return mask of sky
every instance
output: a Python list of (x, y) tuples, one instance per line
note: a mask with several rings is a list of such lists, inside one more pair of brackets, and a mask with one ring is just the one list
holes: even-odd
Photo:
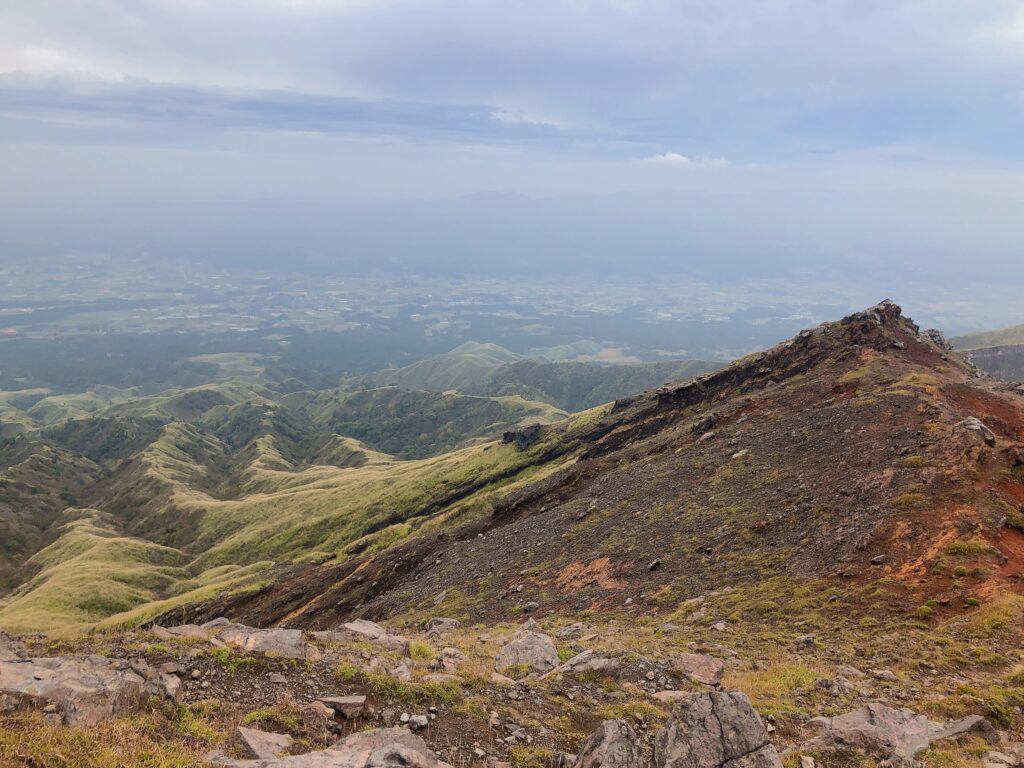
[[(742, 241), (743, 219), (729, 220), (732, 209), (775, 211), (770, 228), (758, 218), (758, 236), (790, 232), (804, 253), (923, 251), (938, 243), (955, 259), (980, 251), (1002, 260), (1020, 257), (1024, 192), (1024, 0), (211, 0), (6, 0), (0, 6), (0, 202), (11, 210), (60, 215), (76, 206), (148, 202), (197, 203), (446, 200), (485, 193), (550, 198), (627, 195), (623, 208), (643, 215), (654, 193), (720, 223), (714, 237)], [(826, 217), (840, 233), (874, 230), (875, 239), (842, 243), (814, 226), (823, 199), (832, 201)]]

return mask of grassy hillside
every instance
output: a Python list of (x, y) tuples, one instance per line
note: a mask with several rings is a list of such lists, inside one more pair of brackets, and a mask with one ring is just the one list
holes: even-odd
[(689, 378), (719, 368), (718, 364), (696, 360), (638, 364), (598, 365), (576, 362), (546, 363), (530, 360), (524, 360), (497, 368), (486, 382), (465, 391), (493, 395), (517, 394), (528, 398), (550, 402), (568, 411), (578, 411), (659, 386), (667, 382)]
[(518, 395), (526, 399), (549, 403), (558, 408), (570, 412), (583, 410), (672, 381), (687, 378), (719, 368), (721, 364), (698, 360), (619, 364), (602, 364), (566, 361), (562, 359), (600, 352), (601, 346), (593, 342), (580, 342), (566, 347), (532, 350), (530, 360), (494, 344), (465, 343), (448, 353), (393, 370), (385, 370), (350, 382), (349, 387), (392, 385), (408, 389), (442, 392), (452, 390), (480, 396)]
[(410, 389), (441, 391), (456, 389), (466, 391), (487, 381), (495, 370), (503, 365), (517, 360), (520, 356), (498, 345), (473, 342), (467, 342), (440, 356), (420, 361), (401, 368), (380, 371), (363, 379), (378, 385), (392, 385)]
[[(274, 561), (309, 560), (386, 547), (419, 531), (488, 512), (497, 488), (521, 482), (548, 470), (539, 454), (479, 440), (527, 421), (551, 422), (565, 415), (551, 406), (512, 396), (499, 398), (407, 391), (393, 387), (355, 392), (297, 393), (278, 402), (257, 396), (247, 400), (228, 385), (142, 397), (81, 417), (0, 440), (0, 562), (0, 626), (19, 630), (73, 630), (110, 617), (114, 624), (147, 614), (148, 606), (172, 607), (254, 578)], [(424, 455), (420, 460), (401, 460), (335, 430), (354, 432), (399, 452)], [(447, 449), (470, 441), (479, 444), (451, 453)]]
[(996, 330), (976, 332), (956, 337), (950, 340), (955, 348), (963, 350), (972, 350), (1007, 345), (1019, 345), (1024, 344), (1024, 325), (1018, 325)]
[(378, 450), (404, 458), (422, 458), (454, 449), (480, 437), (494, 437), (525, 421), (548, 423), (566, 417), (564, 412), (546, 403), (532, 402), (520, 397), (488, 397), (463, 395), (455, 392), (414, 391), (395, 387), (349, 391), (339, 390), (287, 395), (280, 400), (284, 407), (300, 414), (322, 430), (352, 437)]

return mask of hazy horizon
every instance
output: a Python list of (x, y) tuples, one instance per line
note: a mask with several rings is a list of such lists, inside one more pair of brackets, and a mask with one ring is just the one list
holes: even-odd
[(337, 275), (387, 270), (401, 274), (530, 276), (539, 281), (573, 275), (641, 280), (664, 274), (734, 285), (757, 279), (804, 280), (859, 297), (934, 296), (934, 304), (963, 303), (980, 324), (1020, 322), (1016, 301), (1007, 287), (1024, 278), (1024, 11), (1019, 2), (827, 2), (761, 0), (735, 7), (697, 0), (679, 3), (615, 0), (534, 4), (318, 0), (96, 2), (13, 2), (0, 9), (0, 246), (6, 258), (58, 263), (72, 256), (105, 255)]

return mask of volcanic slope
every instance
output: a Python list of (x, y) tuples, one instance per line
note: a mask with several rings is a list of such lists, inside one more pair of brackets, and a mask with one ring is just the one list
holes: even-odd
[[(418, 621), (439, 611), (473, 621), (510, 620), (529, 608), (538, 616), (624, 613), (632, 622), (659, 615), (679, 618), (708, 595), (734, 594), (719, 616), (771, 615), (810, 590), (837, 600), (840, 591), (867, 613), (915, 610), (921, 619), (954, 617), (997, 598), (1017, 605), (1024, 562), (1024, 450), (1024, 399), (1004, 386), (980, 379), (972, 367), (936, 334), (922, 332), (890, 301), (812, 330), (714, 373), (623, 400), (565, 423), (509, 433), (505, 443), (529, 454), (576, 452), (579, 459), (498, 499), (489, 515), (381, 551), (337, 563), (299, 567), (258, 591), (216, 599), (175, 617), (192, 621), (224, 614), (258, 626), (329, 627), (350, 616)], [(857, 614), (853, 604), (843, 606), (844, 617)]]

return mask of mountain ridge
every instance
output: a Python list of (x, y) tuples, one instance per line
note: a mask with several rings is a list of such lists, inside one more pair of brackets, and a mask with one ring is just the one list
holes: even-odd
[[(348, 617), (411, 615), (444, 592), (460, 593), (459, 607), (470, 619), (507, 620), (531, 600), (544, 610), (613, 610), (617, 597), (635, 590), (699, 593), (695, 581), (670, 562), (682, 552), (702, 563), (702, 578), (722, 583), (774, 577), (866, 579), (883, 573), (897, 575), (922, 602), (949, 588), (949, 580), (930, 571), (946, 547), (975, 537), (1009, 563), (970, 587), (983, 590), (1009, 585), (1022, 566), (1018, 551), (1020, 507), (1024, 499), (1024, 459), (1019, 445), (1024, 419), (1024, 401), (1008, 389), (979, 378), (976, 370), (933, 333), (923, 333), (889, 301), (834, 323), (827, 323), (719, 371), (619, 401), (572, 426), (554, 425), (507, 433), (505, 441), (520, 450), (578, 456), (541, 480), (497, 499), (490, 514), (433, 539), (415, 538), (389, 551), (337, 564), (304, 567), (256, 593), (218, 600), (198, 609), (200, 618), (224, 614), (262, 625), (324, 627)], [(996, 453), (960, 422), (978, 416), (993, 430), (1001, 447)], [(629, 612), (660, 612), (656, 603), (634, 600)], [(847, 442), (858, 446), (844, 467)], [(508, 557), (508, 548), (522, 549), (522, 560)], [(678, 551), (661, 543), (679, 541)], [(988, 466), (975, 466), (984, 453)]]

